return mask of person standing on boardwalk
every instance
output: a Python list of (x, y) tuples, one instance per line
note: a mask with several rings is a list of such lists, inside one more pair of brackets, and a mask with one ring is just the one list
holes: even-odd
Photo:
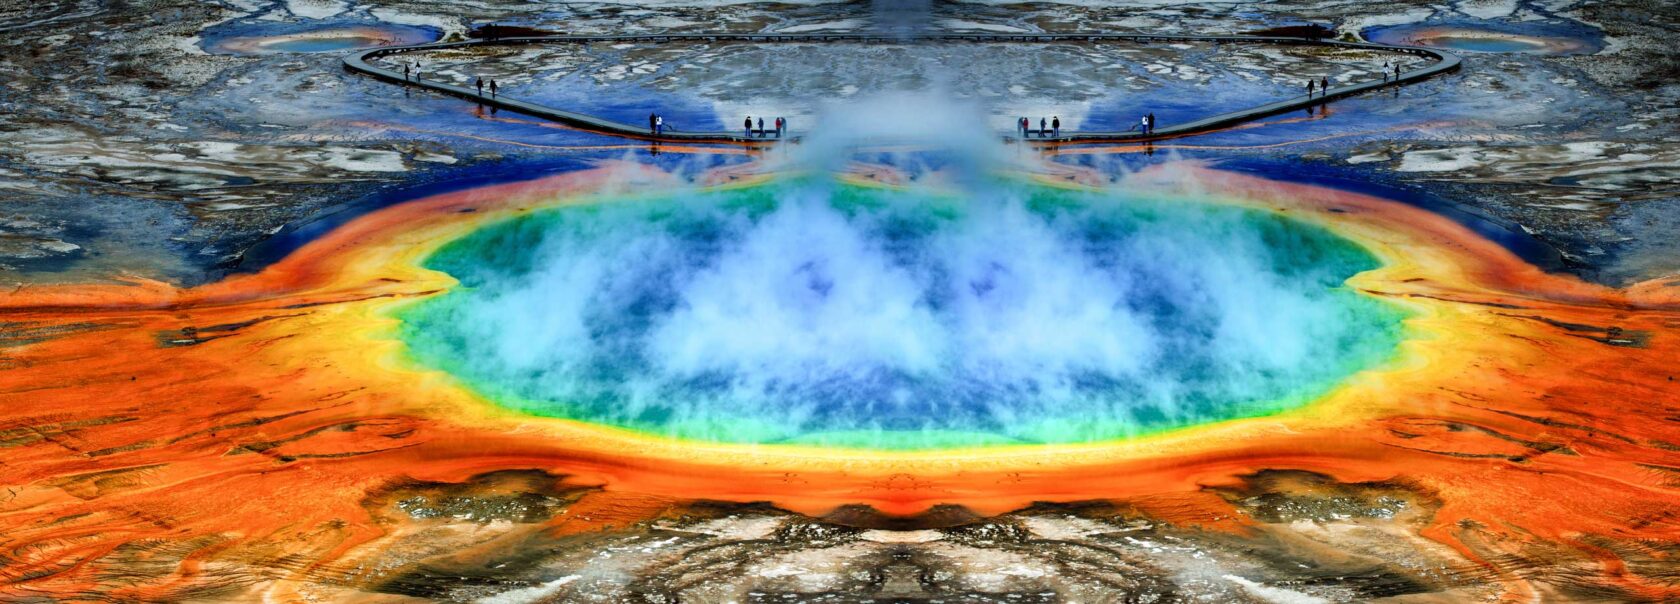
[(1139, 126), (1140, 130), (1144, 135), (1148, 135), (1151, 124), (1148, 114), (1140, 117), (1140, 122)]
[(1042, 117), (1041, 116), (1039, 124), (1039, 133), (1040, 137), (1046, 136), (1047, 128), (1047, 123), (1046, 118)]
[(1052, 120), (1052, 127), (1054, 136), (1059, 137), (1060, 124), (1059, 116), (1054, 116)]
[(648, 117), (648, 121), (650, 133), (657, 134), (657, 114), (650, 112)]
[(1401, 72), (1401, 66), (1397, 62), (1394, 66), (1394, 74), (1396, 82), (1398, 82), (1400, 78)]
[(410, 65), (407, 63), (403, 63), (403, 75), (405, 82), (410, 81)]
[(1311, 98), (1314, 93), (1316, 81), (1309, 79), (1307, 88), (1308, 92), (1308, 97)]
[(1320, 85), (1321, 94), (1327, 94), (1330, 87), (1327, 77), (1323, 77), (1321, 80), (1321, 87)]
[(752, 136), (752, 119), (749, 114), (744, 121), (745, 136), (749, 138)]
[(484, 93), (484, 81), (481, 76), (476, 78), (475, 83), (478, 95), (482, 97)]
[(1155, 131), (1156, 127), (1156, 117), (1152, 112), (1147, 115), (1147, 133), (1151, 134)]
[(664, 123), (663, 116), (657, 116), (655, 119), (654, 126), (655, 134), (659, 135), (663, 135), (663, 127)]
[(492, 98), (496, 97), (498, 93), (498, 86), (495, 80), (491, 78), (489, 85)]
[(757, 125), (759, 136), (762, 138), (766, 136), (765, 125), (762, 116), (757, 119)]

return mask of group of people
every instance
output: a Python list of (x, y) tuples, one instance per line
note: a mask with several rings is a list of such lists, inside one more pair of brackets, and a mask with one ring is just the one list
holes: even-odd
[[(780, 138), (785, 135), (788, 125), (786, 118), (780, 117), (774, 118), (772, 124), (775, 130), (766, 130), (764, 118), (761, 115), (756, 121), (756, 128), (757, 138), (762, 138), (766, 137), (773, 132), (776, 137)], [(755, 138), (754, 118), (749, 115), (745, 119), (743, 123), (746, 138)]]
[[(483, 96), (486, 83), (486, 80), (481, 76), (476, 78), (475, 84), (477, 89), (477, 93), (481, 97)], [(497, 96), (498, 92), (498, 86), (495, 80), (491, 78), (488, 82), (490, 92), (490, 96), (493, 98)]]
[[(409, 63), (404, 61), (403, 66), (403, 76), (405, 81), (411, 81), (418, 82), (422, 80), (420, 66), (418, 62)], [(480, 97), (484, 96), (487, 81), (481, 76), (475, 78), (475, 85), (477, 93)], [(498, 95), (498, 85), (494, 79), (489, 79), (488, 85), (492, 99)]]
[[(1312, 97), (1316, 93), (1322, 96), (1326, 96), (1330, 87), (1327, 77), (1323, 77), (1318, 80), (1308, 79), (1307, 84), (1308, 98)], [(1382, 73), (1383, 81), (1386, 82), (1390, 80), (1390, 72), (1392, 72), (1392, 77), (1395, 82), (1399, 82), (1402, 72), (1402, 68), (1400, 64), (1396, 62), (1392, 63), (1386, 61), (1383, 66)]]
[[(1032, 130), (1029, 118), (1022, 116), (1016, 122), (1018, 134), (1023, 138), (1029, 138), (1036, 133), (1040, 138), (1060, 137), (1061, 122), (1058, 115), (1048, 118), (1040, 117), (1037, 130)], [(1141, 117), (1138, 129), (1143, 135), (1149, 135), (1155, 133), (1156, 118), (1153, 112)]]
[(655, 135), (662, 135), (665, 123), (663, 116), (651, 112), (648, 118), (650, 132)]
[(1318, 80), (1308, 79), (1307, 84), (1308, 98), (1312, 97), (1315, 91), (1315, 84), (1317, 85), (1320, 96), (1326, 95), (1330, 86), (1327, 77), (1325, 77)]
[[(1039, 127), (1036, 131), (1040, 137), (1059, 137), (1059, 133), (1061, 125), (1059, 116), (1052, 116), (1048, 121), (1042, 116), (1039, 121)], [(1017, 120), (1018, 132), (1024, 138), (1030, 137), (1035, 131), (1030, 128), (1030, 122), (1028, 118), (1023, 116)]]
[(1383, 75), (1385, 83), (1389, 78), (1389, 72), (1392, 71), (1394, 80), (1398, 83), (1401, 73), (1401, 66), (1397, 63), (1384, 62)]

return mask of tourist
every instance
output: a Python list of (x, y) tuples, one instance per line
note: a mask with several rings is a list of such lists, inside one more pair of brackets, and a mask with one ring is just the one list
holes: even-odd
[(1311, 98), (1314, 93), (1316, 81), (1309, 79), (1307, 89), (1309, 98)]
[(745, 136), (751, 139), (752, 135), (752, 119), (749, 114), (744, 121)]
[(776, 135), (779, 139), (785, 134), (786, 128), (786, 119), (783, 117), (779, 117), (775, 119)]
[(757, 126), (760, 138), (766, 137), (767, 135), (765, 128), (764, 120), (761, 117), (757, 119)]
[(1327, 94), (1330, 87), (1327, 77), (1323, 77), (1325, 78), (1321, 78), (1321, 87), (1320, 85), (1321, 94)]
[(648, 121), (650, 133), (657, 134), (657, 114), (650, 112), (648, 117)]
[(1029, 127), (1028, 120), (1025, 116), (1018, 117), (1017, 125), (1020, 136), (1024, 139), (1028, 137), (1028, 131)]
[(1053, 132), (1055, 137), (1059, 137), (1060, 123), (1059, 116), (1054, 116), (1052, 120), (1052, 126)]
[(414, 64), (414, 81), (418, 82), (422, 80), (421, 69), (417, 61)]
[(403, 63), (403, 75), (405, 82), (410, 81), (410, 65), (407, 63)]
[(1396, 82), (1398, 82), (1400, 78), (1401, 72), (1401, 68), (1400, 64), (1396, 63), (1394, 67), (1394, 71)]
[(491, 78), (489, 85), (490, 90), (492, 98), (496, 97), (498, 93), (498, 86), (495, 80)]
[(663, 135), (663, 127), (664, 123), (663, 116), (657, 116), (655, 119), (655, 135)]
[(1047, 122), (1045, 118), (1041, 116), (1040, 120), (1038, 133), (1041, 138), (1046, 136), (1047, 128)]
[(484, 81), (481, 76), (476, 78), (475, 83), (477, 91), (478, 96), (482, 97), (484, 92)]
[(1145, 135), (1149, 134), (1150, 122), (1148, 115), (1140, 116), (1140, 120), (1139, 127), (1141, 132)]
[(1149, 134), (1153, 134), (1156, 128), (1156, 117), (1152, 112), (1147, 115), (1147, 131)]

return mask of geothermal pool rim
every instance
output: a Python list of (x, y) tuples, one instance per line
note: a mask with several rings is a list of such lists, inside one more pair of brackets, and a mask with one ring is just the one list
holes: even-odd
[[(393, 83), (409, 85), (580, 128), (620, 136), (656, 141), (767, 144), (781, 140), (798, 140), (798, 135), (783, 139), (748, 137), (737, 131), (680, 131), (668, 129), (656, 135), (650, 128), (622, 123), (595, 116), (499, 96), (486, 96), (470, 88), (406, 77), (397, 71), (374, 66), (368, 59), (409, 52), (466, 48), (480, 46), (562, 43), (583, 44), (599, 42), (622, 43), (716, 42), (795, 43), (833, 42), (898, 44), (916, 42), (1042, 43), (1065, 42), (1198, 42), (1303, 45), (1394, 52), (1434, 58), (1435, 62), (1425, 67), (1403, 72), (1395, 78), (1331, 87), (1318, 96), (1304, 95), (1156, 129), (1150, 136), (1134, 131), (1069, 131), (1059, 136), (1024, 139), (1034, 143), (1142, 142), (1192, 135), (1297, 110), (1386, 87), (1405, 85), (1459, 69), (1463, 60), (1455, 53), (1432, 48), (1285, 36), (1124, 34), (1116, 33), (1058, 33), (1014, 34), (950, 32), (933, 34), (895, 35), (851, 33), (781, 34), (716, 33), (530, 36), (382, 47), (355, 52), (341, 59), (344, 69)], [(1001, 134), (1007, 140), (1018, 140), (1012, 132)]]

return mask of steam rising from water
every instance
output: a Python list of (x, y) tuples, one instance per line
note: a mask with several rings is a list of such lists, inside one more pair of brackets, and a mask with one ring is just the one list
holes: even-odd
[(926, 190), (886, 190), (811, 179), (726, 191), (698, 192), (553, 210), (484, 229), (441, 250), (429, 264), (462, 280), (461, 288), (407, 310), (403, 334), (422, 363), (452, 371), (491, 398), (519, 409), (690, 438), (742, 442), (813, 442), (889, 448), (1110, 439), (1176, 426), (1282, 409), (1317, 396), (1349, 373), (1388, 357), (1399, 336), (1397, 311), (1339, 286), (1345, 278), (1374, 264), (1364, 252), (1322, 230), (1256, 212), (1178, 200), (1070, 192), (993, 180), (958, 197)]

